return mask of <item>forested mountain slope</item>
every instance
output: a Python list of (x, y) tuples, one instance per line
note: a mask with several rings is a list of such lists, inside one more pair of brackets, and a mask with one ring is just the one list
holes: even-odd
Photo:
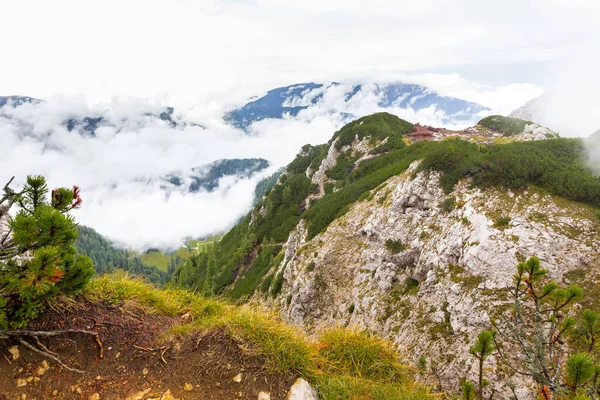
[(82, 225), (78, 226), (79, 236), (75, 244), (75, 248), (79, 254), (83, 254), (89, 256), (92, 260), (97, 274), (109, 273), (118, 268), (136, 275), (141, 275), (152, 282), (160, 284), (168, 282), (169, 276), (166, 271), (162, 271), (155, 267), (144, 264), (138, 257), (125, 250), (117, 248), (107, 239), (91, 228)]
[[(255, 295), (278, 309), (285, 318), (308, 330), (336, 323), (358, 325), (390, 338), (415, 358), (424, 357), (443, 389), (454, 389), (457, 377), (473, 375), (476, 366), (467, 351), (479, 330), (488, 328), (490, 318), (508, 309), (506, 300), (497, 297), (497, 290), (510, 284), (516, 263), (536, 254), (555, 280), (580, 283), (591, 292), (587, 303), (600, 303), (600, 291), (591, 283), (600, 271), (599, 233), (600, 179), (587, 168), (587, 148), (582, 140), (557, 138), (554, 133), (533, 123), (496, 116), (464, 131), (454, 132), (414, 125), (383, 112), (357, 120), (338, 130), (328, 144), (304, 147), (263, 200), (240, 224), (233, 228), (211, 252), (204, 253), (176, 271), (175, 283), (209, 294), (223, 294), (239, 300)], [(528, 393), (525, 382), (519, 382), (522, 393)], [(498, 374), (493, 380), (507, 381)]]
[(250, 177), (256, 173), (268, 167), (270, 163), (266, 160), (261, 158), (236, 159), (221, 159), (205, 165), (193, 168), (189, 171), (184, 172), (175, 172), (168, 175), (165, 179), (175, 186), (182, 186), (186, 185), (189, 192), (208, 191), (214, 191), (219, 185), (219, 181), (225, 177), (230, 177), (238, 179)]

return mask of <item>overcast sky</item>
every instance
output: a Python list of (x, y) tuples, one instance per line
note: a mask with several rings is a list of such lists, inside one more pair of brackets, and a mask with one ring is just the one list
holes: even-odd
[(402, 73), (425, 73), (460, 74), (462, 78), (491, 85), (528, 82), (543, 87), (552, 85), (568, 59), (585, 57), (588, 51), (597, 52), (600, 34), (600, 2), (596, 0), (507, 0), (503, 1), (451, 0), (126, 0), (83, 1), (79, 0), (20, 0), (0, 2), (0, 24), (2, 31), (0, 92), (4, 94), (25, 94), (42, 97), (54, 94), (82, 93), (91, 98), (121, 94), (150, 97), (172, 96), (172, 103), (201, 99), (216, 91), (238, 90), (241, 95), (250, 95), (256, 91), (297, 82), (379, 76)]
[[(473, 101), (491, 108), (491, 112), (505, 114), (548, 90), (553, 93), (545, 119), (565, 135), (584, 136), (600, 127), (600, 81), (598, 77), (600, 38), (600, 0), (514, 0), (494, 1), (472, 0), (289, 0), (90, 0), (0, 0), (0, 95), (26, 95), (49, 100), (45, 103), (12, 110), (11, 119), (0, 119), (0, 182), (15, 174), (19, 183), (30, 173), (46, 174), (52, 186), (80, 184), (85, 203), (77, 218), (123, 244), (138, 248), (179, 246), (183, 237), (196, 237), (229, 228), (251, 205), (256, 178), (224, 182), (215, 193), (164, 192), (159, 178), (175, 170), (186, 170), (221, 158), (265, 157), (276, 167), (288, 164), (304, 143), (325, 143), (341, 123), (331, 109), (362, 115), (379, 111), (376, 98), (366, 98), (358, 104), (344, 104), (344, 94), (326, 96), (323, 102), (294, 119), (266, 120), (254, 125), (251, 137), (222, 123), (223, 113), (253, 96), (279, 86), (311, 81), (368, 83), (398, 80), (423, 84), (447, 95)], [(94, 138), (67, 131), (62, 123), (69, 118), (102, 115), (133, 120), (167, 105), (175, 106), (178, 114), (205, 127), (173, 128), (159, 121), (121, 128), (103, 127)], [(415, 113), (407, 110), (390, 110), (410, 121), (439, 125), (440, 115), (434, 108)], [(153, 180), (149, 185), (138, 177)]]

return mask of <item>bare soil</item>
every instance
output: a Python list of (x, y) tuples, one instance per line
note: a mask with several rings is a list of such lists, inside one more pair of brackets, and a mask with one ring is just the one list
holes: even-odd
[[(269, 392), (271, 399), (284, 399), (296, 376), (271, 374), (265, 369), (263, 357), (249, 354), (245, 346), (219, 331), (189, 337), (180, 341), (158, 342), (160, 337), (172, 324), (180, 323), (181, 319), (146, 313), (140, 310), (109, 305), (93, 304), (82, 299), (77, 307), (46, 312), (41, 319), (31, 324), (29, 330), (84, 329), (98, 332), (102, 342), (103, 355), (100, 359), (100, 349), (93, 336), (77, 334), (41, 339), (42, 343), (68, 366), (83, 370), (84, 374), (68, 371), (56, 363), (16, 342), (12, 343), (0, 342), (0, 400), (13, 399), (128, 399), (159, 399), (169, 390), (176, 399), (257, 399), (260, 392)], [(8, 349), (18, 344), (19, 356), (16, 360)], [(50, 369), (40, 374), (45, 359)], [(239, 373), (242, 379), (239, 383), (233, 380)]]
[(501, 137), (503, 133), (490, 130), (484, 130), (471, 127), (464, 130), (451, 130), (443, 128), (437, 128), (426, 125), (421, 125), (417, 123), (413, 126), (413, 130), (404, 136), (411, 142), (428, 141), (440, 141), (452, 137), (459, 137), (464, 140), (476, 142), (482, 144), (488, 144), (493, 143), (493, 138)]

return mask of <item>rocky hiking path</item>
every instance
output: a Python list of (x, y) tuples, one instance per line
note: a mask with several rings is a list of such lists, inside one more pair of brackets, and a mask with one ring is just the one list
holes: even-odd
[[(114, 399), (138, 400), (203, 399), (316, 399), (316, 395), (306, 382), (294, 376), (272, 374), (265, 370), (262, 357), (249, 355), (247, 349), (219, 330), (202, 335), (189, 335), (183, 340), (157, 341), (169, 327), (179, 322), (178, 318), (135, 312), (118, 307), (84, 302), (81, 306), (67, 310), (46, 312), (42, 319), (28, 327), (35, 330), (84, 329), (97, 331), (102, 341), (102, 359), (95, 339), (87, 335), (71, 334), (40, 340), (50, 352), (57, 354), (67, 366), (86, 371), (82, 374), (68, 371), (55, 362), (17, 343), (0, 346), (0, 400), (65, 399), (105, 400)], [(311, 396), (301, 398), (306, 392)]]

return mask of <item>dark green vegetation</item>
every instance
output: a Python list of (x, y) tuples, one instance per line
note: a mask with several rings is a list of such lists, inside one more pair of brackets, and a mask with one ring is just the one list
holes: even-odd
[[(240, 276), (234, 288), (227, 293), (236, 298), (244, 298), (252, 293), (270, 268), (281, 262), (283, 256), (275, 257), (273, 244), (279, 244), (287, 240), (289, 233), (297, 224), (306, 208), (306, 198), (310, 194), (318, 191), (318, 187), (311, 183), (311, 179), (306, 176), (306, 169), (316, 170), (326, 155), (327, 145), (319, 146), (304, 146), (301, 153), (287, 168), (286, 173), (279, 178), (279, 183), (269, 190), (264, 201), (256, 207), (255, 222), (250, 226), (250, 215), (245, 218), (227, 234), (221, 240), (212, 250), (193, 259), (175, 270), (174, 282), (178, 285), (200, 291), (207, 294), (220, 294)], [(261, 262), (252, 263), (255, 258)], [(273, 284), (278, 283), (276, 277)]]
[[(213, 250), (194, 258), (176, 270), (174, 276), (174, 283), (197, 290), (207, 294), (221, 294), (238, 276), (243, 278), (238, 281), (230, 293), (237, 299), (251, 294), (267, 271), (271, 263), (281, 258), (265, 261), (274, 256), (272, 243), (280, 243), (286, 240), (289, 233), (295, 227), (305, 210), (305, 200), (308, 195), (318, 189), (304, 173), (314, 163), (317, 167), (325, 156), (325, 146), (304, 147), (302, 155), (288, 166), (286, 174), (280, 176), (280, 183), (269, 190), (265, 199), (255, 210), (262, 209), (262, 213), (258, 213), (254, 224), (251, 227), (249, 215), (223, 237)], [(255, 258), (262, 261), (253, 264)]]
[(503, 133), (503, 135), (508, 137), (512, 136), (517, 135), (523, 132), (526, 125), (531, 124), (533, 122), (515, 118), (502, 116), (500, 115), (492, 115), (480, 120), (478, 124), (489, 129), (499, 131)]
[(237, 283), (228, 294), (232, 298), (237, 299), (241, 298), (253, 292), (261, 280), (272, 267), (279, 265), (283, 258), (283, 253), (280, 253), (282, 246), (278, 245), (267, 244), (252, 262), (249, 267), (242, 272)]
[[(325, 196), (311, 201), (308, 209), (306, 199), (312, 193), (318, 193), (318, 189), (307, 175), (311, 176), (328, 153), (328, 145), (305, 146), (300, 154), (287, 168), (279, 183), (268, 191), (263, 202), (256, 206), (255, 210), (228, 233), (208, 254), (195, 258), (175, 272), (175, 283), (210, 294), (224, 293), (240, 299), (252, 294), (257, 287), (272, 296), (280, 292), (283, 281), (282, 273), (272, 274), (284, 259), (272, 250), (284, 244), (293, 228), (304, 218), (308, 226), (308, 239), (313, 238), (328, 227), (331, 222), (345, 214), (356, 201), (372, 199), (376, 190), (389, 178), (402, 173), (415, 161), (422, 160), (417, 171), (441, 173), (441, 184), (450, 197), (439, 206), (450, 212), (456, 205), (456, 199), (451, 194), (455, 185), (462, 179), (471, 178), (473, 186), (481, 188), (500, 187), (515, 189), (533, 185), (554, 195), (600, 207), (600, 178), (591, 173), (586, 164), (586, 148), (580, 139), (556, 139), (491, 145), (484, 147), (461, 140), (449, 140), (438, 142), (418, 142), (409, 146), (404, 146), (403, 135), (412, 129), (411, 124), (389, 114), (381, 113), (362, 118), (347, 125), (335, 134), (330, 145), (338, 138), (335, 146), (340, 149), (355, 138), (368, 138), (376, 152), (374, 157), (355, 165), (359, 155), (348, 152), (339, 155), (340, 166), (326, 172), (330, 180), (324, 186)], [(397, 143), (387, 148), (380, 147), (387, 143)], [(385, 196), (378, 196), (378, 203), (385, 201)]]
[(98, 274), (114, 272), (117, 269), (121, 269), (136, 275), (139, 275), (157, 284), (163, 284), (167, 282), (170, 274), (155, 267), (144, 264), (138, 257), (125, 250), (117, 248), (107, 239), (91, 228), (84, 226), (78, 226), (79, 236), (75, 243), (75, 247), (78, 253), (90, 257)]
[[(74, 245), (78, 232), (72, 216), (67, 213), (80, 206), (79, 188), (75, 185), (73, 189), (61, 188), (53, 190), (51, 196), (43, 176), (28, 176), (26, 184), (21, 191), (17, 192), (9, 187), (10, 181), (4, 188), (0, 200), (0, 223), (7, 221), (12, 237), (2, 234), (0, 245), (0, 339), (7, 339), (1, 332), (9, 327), (18, 328), (26, 326), (28, 322), (42, 312), (48, 303), (62, 294), (75, 294), (81, 291), (94, 274), (92, 262), (87, 256), (77, 255)], [(14, 205), (18, 205), (18, 210), (14, 218), (9, 218), (8, 211)]]
[(443, 200), (440, 205), (441, 208), (447, 213), (451, 212), (455, 207), (456, 205), (456, 198), (453, 196), (449, 196)]
[(542, 268), (538, 258), (533, 257), (517, 265), (513, 286), (508, 290), (513, 308), (509, 318), (499, 321), (491, 319), (492, 330), (481, 331), (469, 352), (478, 360), (478, 379), (476, 392), (473, 384), (466, 382), (463, 386), (464, 398), (490, 399), (496, 390), (484, 376), (485, 372), (484, 364), (490, 355), (495, 355), (496, 360), (513, 371), (528, 374), (535, 383), (540, 398), (549, 399), (588, 399), (595, 398), (600, 389), (600, 372), (595, 345), (600, 336), (600, 319), (597, 313), (591, 310), (584, 310), (580, 315), (579, 321), (570, 315), (575, 315), (576, 305), (585, 295), (580, 287), (573, 285), (563, 287), (547, 278), (548, 271)]
[(511, 219), (507, 216), (499, 216), (494, 222), (494, 227), (498, 229), (502, 229), (507, 228), (510, 224)]
[[(270, 165), (267, 160), (260, 158), (252, 158), (248, 159), (226, 159), (218, 160), (210, 164), (192, 169), (191, 182), (188, 189), (192, 192), (197, 192), (201, 190), (211, 191), (215, 190), (218, 186), (220, 179), (226, 176), (231, 176), (248, 177), (261, 170), (266, 168)], [(183, 183), (183, 177), (179, 174), (171, 174), (166, 178), (172, 185), (181, 186)]]
[(450, 141), (435, 143), (426, 143), (421, 170), (442, 171), (441, 184), (447, 192), (451, 192), (455, 184), (463, 178), (470, 177), (473, 181), (473, 186), (484, 188), (496, 186), (515, 189), (533, 185), (545, 189), (551, 194), (600, 207), (600, 178), (591, 173), (586, 163), (587, 151), (583, 141), (576, 139), (551, 139), (551, 140), (520, 142), (479, 147), (474, 144), (462, 141)]
[(356, 161), (360, 158), (361, 154), (353, 154), (349, 151), (343, 153), (338, 157), (336, 165), (332, 168), (326, 171), (326, 175), (331, 179), (336, 180), (343, 180), (347, 174), (351, 172)]
[(259, 181), (255, 189), (253, 205), (259, 204), (262, 200), (265, 194), (274, 186), (278, 179), (284, 171), (284, 168), (280, 168), (274, 173), (270, 176)]
[(382, 141), (387, 138), (397, 144), (401, 141), (396, 140), (401, 139), (403, 135), (413, 130), (413, 124), (412, 124), (386, 112), (382, 112), (361, 118), (351, 122), (335, 133), (329, 143), (331, 144), (335, 139), (339, 139), (335, 146), (339, 151), (343, 146), (350, 145), (357, 137), (359, 140), (368, 137), (376, 143), (376, 141)]
[(405, 250), (406, 246), (403, 244), (401, 240), (397, 240), (388, 239), (385, 243), (386, 248), (393, 254), (396, 254), (401, 252)]

